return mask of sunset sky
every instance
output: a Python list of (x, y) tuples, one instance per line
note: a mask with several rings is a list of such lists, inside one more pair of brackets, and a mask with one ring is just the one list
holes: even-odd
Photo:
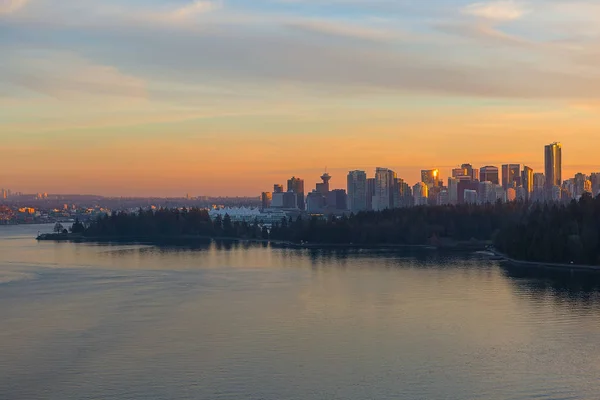
[(600, 172), (600, 0), (549, 0), (472, 2), (461, 0), (0, 0), (0, 186), (25, 192), (86, 193), (109, 195), (257, 195), (294, 175), (303, 177), (309, 190), (327, 166), (334, 187), (344, 187), (347, 170), (364, 168), (371, 177), (376, 166), (393, 168), (412, 185), (419, 179), (420, 169), (439, 168), (445, 179), (452, 167), (468, 161), (476, 166), (519, 163), (542, 169), (544, 145), (557, 140), (563, 143), (563, 179), (577, 172)]

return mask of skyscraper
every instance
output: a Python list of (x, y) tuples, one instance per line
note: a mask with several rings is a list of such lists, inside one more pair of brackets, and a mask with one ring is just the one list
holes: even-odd
[(366, 206), (367, 210), (373, 210), (373, 197), (375, 193), (375, 178), (367, 178), (366, 193)]
[(466, 163), (461, 165), (461, 169), (465, 170), (465, 175), (470, 177), (471, 181), (478, 180), (479, 180), (479, 172), (478, 170), (473, 168), (474, 167), (470, 164)]
[(526, 193), (526, 199), (530, 199), (534, 190), (534, 174), (533, 169), (527, 166), (524, 166), (522, 173), (521, 182), (522, 187), (525, 189)]
[(419, 182), (413, 186), (413, 190), (414, 204), (415, 206), (426, 205), (428, 204), (428, 186), (423, 182)]
[(506, 164), (502, 166), (502, 187), (506, 190), (510, 187), (516, 187), (520, 186), (521, 177), (520, 164)]
[(377, 167), (375, 175), (375, 184), (372, 204), (373, 210), (378, 211), (390, 208), (393, 208), (393, 189), (396, 177), (396, 173), (390, 169)]
[(287, 185), (288, 192), (293, 192), (296, 196), (296, 205), (300, 210), (304, 210), (305, 206), (304, 195), (304, 180), (296, 177), (292, 177), (292, 178), (288, 180)]
[(439, 186), (440, 178), (439, 170), (437, 169), (433, 169), (429, 170), (422, 170), (421, 173), (421, 181), (427, 185), (429, 189)]
[(458, 202), (458, 179), (455, 177), (449, 177), (448, 180), (448, 189), (449, 203), (454, 205), (459, 203)]
[(491, 182), (496, 185), (500, 183), (499, 180), (499, 171), (498, 167), (492, 166), (485, 166), (481, 168), (480, 167), (480, 172), (479, 176), (481, 182)]
[(347, 177), (347, 190), (349, 206), (349, 209), (354, 212), (364, 211), (367, 210), (367, 176), (364, 171), (356, 170), (354, 171), (350, 171)]
[(545, 166), (546, 188), (551, 188), (554, 186), (560, 186), (562, 182), (562, 145), (557, 142), (550, 144), (545, 146)]

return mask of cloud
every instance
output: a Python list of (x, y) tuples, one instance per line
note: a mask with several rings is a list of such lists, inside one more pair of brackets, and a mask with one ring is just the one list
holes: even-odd
[(173, 11), (168, 14), (169, 17), (175, 19), (185, 19), (189, 18), (212, 11), (218, 8), (218, 4), (210, 1), (201, 0), (197, 0), (189, 4), (177, 9)]
[(462, 10), (464, 14), (470, 15), (494, 21), (509, 21), (519, 19), (529, 11), (523, 6), (523, 5), (511, 0), (497, 0), (497, 1), (473, 3), (467, 6)]
[(0, 15), (12, 14), (13, 13), (19, 10), (25, 6), (28, 2), (30, 0), (0, 0)]
[(359, 39), (374, 40), (388, 40), (394, 38), (394, 33), (380, 29), (352, 24), (334, 21), (310, 19), (298, 19), (285, 24), (289, 27), (307, 32), (314, 33)]
[(0, 71), (4, 83), (9, 83), (23, 90), (52, 97), (61, 100), (74, 100), (93, 97), (120, 97), (141, 99), (146, 97), (146, 82), (136, 77), (124, 74), (112, 66), (93, 63), (73, 53), (52, 51), (27, 51), (17, 50), (9, 53), (10, 57), (6, 64), (0, 65)]

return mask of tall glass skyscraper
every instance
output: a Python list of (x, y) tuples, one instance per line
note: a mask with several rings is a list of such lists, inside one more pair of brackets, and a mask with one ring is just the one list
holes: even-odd
[(364, 211), (367, 210), (367, 176), (365, 171), (356, 170), (348, 172), (347, 181), (347, 189), (349, 204), (349, 209), (354, 212)]
[(545, 146), (545, 167), (546, 187), (550, 188), (554, 186), (561, 186), (562, 182), (562, 145), (557, 142), (550, 144)]

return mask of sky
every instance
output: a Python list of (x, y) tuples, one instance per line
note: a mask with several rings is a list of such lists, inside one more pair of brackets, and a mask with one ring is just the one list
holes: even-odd
[(332, 186), (344, 188), (347, 171), (361, 168), (371, 176), (376, 166), (392, 168), (409, 183), (418, 182), (421, 169), (439, 168), (444, 178), (451, 168), (467, 162), (477, 166), (522, 163), (540, 172), (543, 166), (543, 145), (559, 140), (563, 145), (563, 179), (580, 171), (586, 173), (600, 171), (600, 0), (499, 0), (493, 1), (445, 0), (0, 0), (0, 186), (25, 192), (80, 193), (133, 196), (256, 195), (293, 176), (303, 177), (309, 190), (326, 168), (332, 176)]

